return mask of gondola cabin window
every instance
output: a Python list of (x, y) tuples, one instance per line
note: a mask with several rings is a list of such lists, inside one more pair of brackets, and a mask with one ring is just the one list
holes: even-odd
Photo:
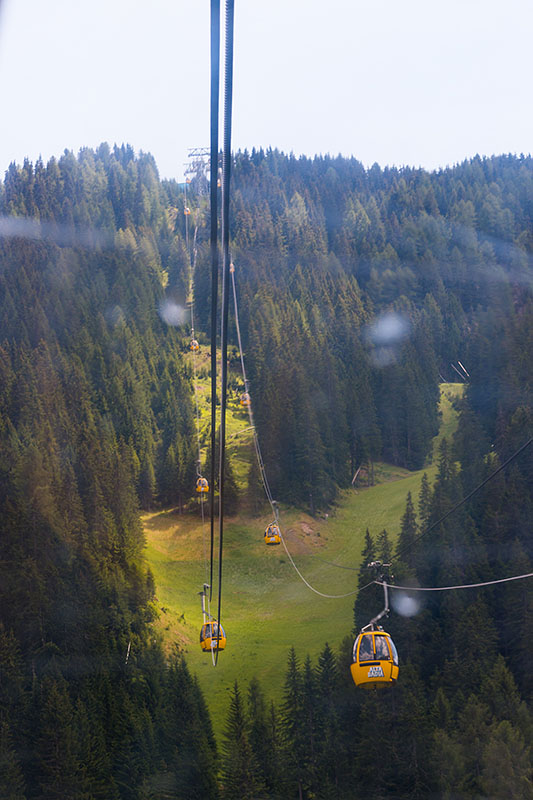
[[(372, 636), (366, 636), (362, 637), (358, 637), (359, 647), (359, 661), (370, 661), (374, 660), (374, 653), (372, 643)], [(355, 652), (357, 649), (357, 641), (356, 645)]]

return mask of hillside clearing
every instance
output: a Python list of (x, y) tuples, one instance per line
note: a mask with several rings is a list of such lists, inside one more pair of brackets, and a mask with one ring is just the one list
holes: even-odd
[[(198, 593), (209, 579), (203, 556), (209, 553), (209, 522), (202, 528), (199, 514), (180, 515), (171, 509), (143, 515), (143, 521), (147, 538), (146, 554), (155, 578), (159, 619), (155, 624), (169, 649), (177, 642), (184, 648), (191, 670), (196, 673), (207, 700), (217, 734), (221, 733), (230, 690), (235, 680), (246, 682), (256, 674), (269, 697), (279, 702), (281, 698), (288, 650), (293, 645), (301, 658), (308, 654), (315, 660), (327, 640), (334, 649), (345, 636), (352, 634), (354, 597), (325, 599), (311, 592), (295, 574), (282, 547), (266, 548), (262, 540), (262, 533), (270, 518), (268, 514), (258, 517), (240, 515), (227, 521), (225, 529), (222, 618), (228, 637), (227, 650), (220, 654), (217, 668), (213, 669), (210, 656), (201, 652), (198, 638), (202, 618)], [(327, 518), (314, 518), (294, 508), (281, 508), (281, 521), (288, 546), (303, 574), (321, 592), (340, 595), (355, 589), (356, 573), (334, 567), (318, 559), (316, 555), (344, 566), (359, 567), (366, 528), (375, 536), (385, 527), (394, 539), (405, 507), (406, 494), (411, 491), (416, 502), (423, 473), (432, 481), (436, 471), (435, 459), (440, 439), (451, 436), (456, 426), (456, 415), (451, 402), (464, 390), (460, 384), (444, 384), (441, 388), (441, 427), (433, 447), (434, 459), (424, 470), (409, 472), (388, 464), (378, 464), (375, 473), (380, 483), (372, 487), (342, 492)], [(245, 427), (244, 413), (234, 403), (229, 428), (232, 434)], [(242, 458), (238, 476), (245, 474), (243, 454), (249, 447), (249, 440), (231, 449)]]

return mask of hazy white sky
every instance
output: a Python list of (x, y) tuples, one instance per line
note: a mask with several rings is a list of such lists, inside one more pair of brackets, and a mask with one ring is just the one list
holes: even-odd
[[(533, 3), (529, 0), (372, 0), (268, 0), (235, 0), (235, 69), (233, 149), (270, 146), (305, 154), (325, 153), (353, 155), (365, 163), (421, 165), (430, 168), (454, 163), (475, 154), (533, 151), (532, 59)], [(163, 177), (181, 177), (188, 147), (209, 145), (209, 0), (3, 0), (0, 18), (0, 95), (3, 101), (0, 140), (0, 175), (12, 161), (62, 154), (64, 149), (127, 142), (154, 155)]]

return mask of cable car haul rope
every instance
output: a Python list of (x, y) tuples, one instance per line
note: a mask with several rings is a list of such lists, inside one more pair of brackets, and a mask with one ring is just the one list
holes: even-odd
[[(440, 587), (428, 587), (404, 586), (393, 584), (388, 584), (389, 588), (411, 592), (427, 592), (446, 591), (468, 589), (473, 588), (477, 588), (521, 580), (533, 577), (533, 573), (527, 573), (521, 575), (477, 583), (460, 585), (456, 585)], [(377, 581), (373, 581), (376, 585), (386, 586), (387, 584)]]
[[(216, 620), (210, 613), (210, 603), (213, 591), (215, 520), (214, 490), (216, 483), (216, 421), (217, 367), (216, 353), (218, 286), (218, 152), (220, 69), (220, 0), (211, 0), (211, 111), (210, 168), (210, 219), (211, 292), (211, 456), (209, 505), (210, 515), (210, 554), (209, 583), (205, 583), (201, 594), (202, 602), (203, 623), (200, 635), (200, 643), (203, 651), (212, 653), (214, 667), (218, 662), (218, 653), (226, 647), (226, 635), (221, 623), (223, 538), (225, 473), (225, 430), (227, 382), (228, 279), (229, 275), (229, 208), (233, 66), (233, 36), (234, 0), (226, 0), (225, 9), (224, 120), (223, 162), (222, 173), (222, 224), (223, 258), (221, 340), (222, 359), (221, 378), (221, 411), (219, 441), (218, 486), (219, 490), (218, 605)], [(197, 482), (197, 492), (209, 492), (208, 480), (202, 477), (202, 482)], [(197, 349), (193, 329), (191, 345), (193, 352)]]

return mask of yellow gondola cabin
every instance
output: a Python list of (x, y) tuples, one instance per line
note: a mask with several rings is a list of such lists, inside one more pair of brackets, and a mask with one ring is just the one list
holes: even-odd
[(398, 678), (399, 671), (397, 650), (390, 635), (379, 628), (374, 630), (362, 631), (355, 640), (353, 651), (353, 662), (350, 669), (352, 677), (356, 685), (365, 688), (382, 688), (395, 684)]
[(269, 524), (265, 530), (264, 537), (265, 544), (270, 545), (276, 545), (281, 543), (281, 538), (279, 526), (276, 522), (272, 522), (274, 523)]
[(200, 643), (201, 647), (204, 652), (220, 650), (219, 651), (226, 649), (226, 634), (221, 624), (220, 627), (220, 633), (218, 623), (214, 622), (207, 622), (202, 625), (200, 636)]
[(196, 485), (196, 492), (201, 493), (205, 493), (209, 492), (209, 485), (207, 479), (203, 477), (199, 477), (197, 480)]
[(248, 407), (251, 405), (251, 401), (250, 394), (246, 392), (240, 395), (240, 405), (243, 407)]
[(199, 344), (197, 340), (193, 338), (190, 343), (190, 350), (193, 351), (198, 351), (199, 349)]

